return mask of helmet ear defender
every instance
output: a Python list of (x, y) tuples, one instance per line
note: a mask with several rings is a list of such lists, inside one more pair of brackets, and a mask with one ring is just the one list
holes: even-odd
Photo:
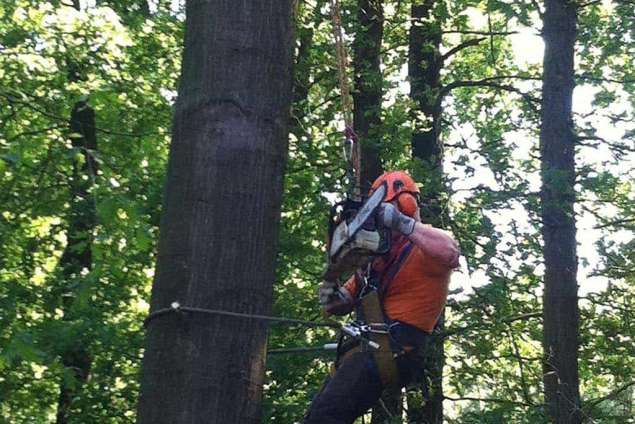
[(386, 184), (387, 188), (387, 192), (384, 201), (389, 202), (396, 201), (398, 209), (403, 213), (412, 217), (416, 214), (418, 207), (418, 198), (420, 191), (416, 183), (409, 174), (403, 171), (386, 172), (377, 178), (372, 185), (370, 192), (372, 194), (381, 184)]
[(403, 213), (408, 216), (413, 217), (415, 214), (418, 207), (417, 200), (415, 196), (407, 192), (405, 192), (400, 194), (397, 198), (398, 209)]

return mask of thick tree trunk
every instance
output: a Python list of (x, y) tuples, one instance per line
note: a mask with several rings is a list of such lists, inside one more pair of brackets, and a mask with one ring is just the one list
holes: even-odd
[(541, 132), (540, 136), (542, 188), (541, 193), (545, 268), (544, 285), (544, 328), (543, 345), (545, 358), (544, 367), (545, 398), (549, 415), (555, 423), (581, 423), (578, 367), (577, 362), (579, 323), (577, 288), (576, 224), (574, 211), (575, 157), (574, 135), (572, 125), (572, 94), (574, 86), (574, 47), (576, 35), (576, 6), (574, 2), (562, 0), (547, 0), (545, 9), (543, 35), (545, 43)]
[[(176, 302), (188, 306), (266, 315), (271, 309), (278, 226), (287, 143), (292, 76), (292, 0), (273, 0), (250, 2), (189, 0), (187, 4), (186, 34), (181, 84), (175, 115), (156, 273), (151, 304), (152, 312)], [(266, 347), (266, 326), (261, 322), (244, 319), (185, 313), (158, 316), (149, 323), (141, 383), (138, 422), (142, 424), (221, 423), (260, 423)]]
[(367, 193), (372, 183), (383, 171), (380, 155), (380, 148), (382, 136), (379, 132), (379, 127), (381, 123), (382, 91), (383, 80), (380, 65), (381, 61), (380, 55), (383, 33), (384, 18), (382, 0), (357, 0), (357, 15), (358, 25), (353, 47), (354, 53), (354, 88), (353, 92), (354, 114), (354, 128), (361, 144), (362, 153), (361, 158), (361, 188), (363, 194)]
[[(440, 119), (442, 111), (437, 101), (438, 94), (441, 88), (440, 71), (443, 64), (440, 52), (441, 36), (441, 23), (434, 14), (435, 0), (414, 1), (411, 7), (411, 27), (409, 37), (409, 55), (408, 72), (410, 84), (410, 97), (418, 106), (418, 111), (425, 119), (415, 120), (416, 124), (412, 139), (412, 156), (421, 160), (426, 171), (422, 190), (421, 215), (423, 221), (438, 227), (443, 227), (442, 210), (439, 198), (443, 188), (443, 147), (440, 138)], [(428, 345), (424, 365), (425, 373), (424, 380), (418, 383), (419, 392), (409, 393), (408, 400), (408, 422), (435, 424), (443, 422), (443, 370), (445, 363), (445, 357), (442, 338), (436, 338)], [(438, 326), (443, 329), (443, 315)]]
[(60, 358), (65, 370), (66, 375), (61, 377), (56, 419), (56, 424), (65, 424), (69, 422), (73, 403), (81, 389), (88, 379), (92, 361), (88, 351), (88, 341), (77, 322), (80, 317), (74, 312), (75, 296), (74, 287), (79, 286), (78, 282), (83, 276), (83, 271), (92, 269), (92, 235), (96, 222), (95, 202), (91, 190), (97, 170), (97, 164), (89, 152), (97, 150), (94, 110), (85, 102), (81, 101), (75, 104), (71, 114), (70, 125), (72, 146), (79, 151), (73, 160), (73, 173), (70, 181), (71, 193), (70, 213), (68, 217), (67, 244), (59, 263), (64, 286), (62, 290), (62, 308), (64, 312), (63, 320), (71, 329), (72, 339), (60, 354)]

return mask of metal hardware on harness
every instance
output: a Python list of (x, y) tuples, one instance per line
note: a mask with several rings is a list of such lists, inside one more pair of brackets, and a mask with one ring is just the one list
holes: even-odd
[(342, 332), (348, 335), (353, 338), (358, 340), (366, 344), (370, 347), (376, 350), (380, 349), (380, 345), (373, 341), (368, 338), (368, 335), (371, 331), (370, 327), (366, 325), (361, 325), (357, 322), (353, 322), (342, 326)]

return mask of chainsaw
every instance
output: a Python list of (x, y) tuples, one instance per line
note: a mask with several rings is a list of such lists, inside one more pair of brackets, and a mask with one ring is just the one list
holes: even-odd
[(327, 270), (322, 278), (327, 281), (334, 281), (338, 282), (352, 274), (356, 269), (365, 266), (373, 256), (384, 254), (390, 250), (390, 230), (376, 223), (376, 212), (386, 195), (387, 187), (384, 183), (364, 202), (347, 199), (337, 204), (332, 207), (329, 222), (329, 241), (327, 246), (328, 258)]

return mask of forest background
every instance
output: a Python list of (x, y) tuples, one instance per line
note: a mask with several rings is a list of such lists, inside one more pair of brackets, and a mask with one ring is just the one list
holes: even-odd
[[(0, 2), (0, 202), (0, 421), (10, 423), (121, 423), (134, 422), (146, 315), (156, 259), (156, 245), (171, 126), (183, 44), (184, 5), (177, 1), (52, 1), (20, 0)], [(419, 51), (438, 65), (431, 85), (418, 92), (412, 89), (411, 0), (372, 2), (342, 1), (343, 22), (352, 60), (356, 108), (367, 112), (356, 118), (356, 129), (383, 169), (408, 169), (420, 183), (437, 216), (459, 241), (463, 256), (446, 312), (444, 335), (443, 405), (446, 422), (546, 422), (542, 384), (542, 283), (544, 267), (540, 226), (540, 164), (539, 143), (542, 64), (542, 5), (535, 2), (469, 1), (422, 2), (429, 14), (420, 19), (430, 36)], [(635, 302), (634, 203), (635, 4), (627, 1), (589, 1), (576, 4), (578, 25), (575, 58), (574, 125), (576, 136), (576, 203), (580, 321), (579, 375), (585, 421), (608, 423), (632, 422), (635, 376), (633, 307)], [(297, 1), (292, 118), (275, 284), (275, 316), (320, 318), (315, 292), (324, 266), (324, 244), (329, 206), (343, 194), (342, 127), (331, 22), (326, 0)], [(330, 355), (320, 353), (288, 354), (279, 349), (323, 344), (334, 339), (330, 330), (270, 328), (264, 404), (264, 423), (298, 422), (327, 371)], [(413, 138), (425, 130), (438, 121), (442, 177), (413, 150)], [(370, 25), (364, 16), (381, 25), (379, 49), (367, 49)], [(376, 108), (360, 93), (380, 93)], [(379, 73), (363, 66), (380, 62)]]

